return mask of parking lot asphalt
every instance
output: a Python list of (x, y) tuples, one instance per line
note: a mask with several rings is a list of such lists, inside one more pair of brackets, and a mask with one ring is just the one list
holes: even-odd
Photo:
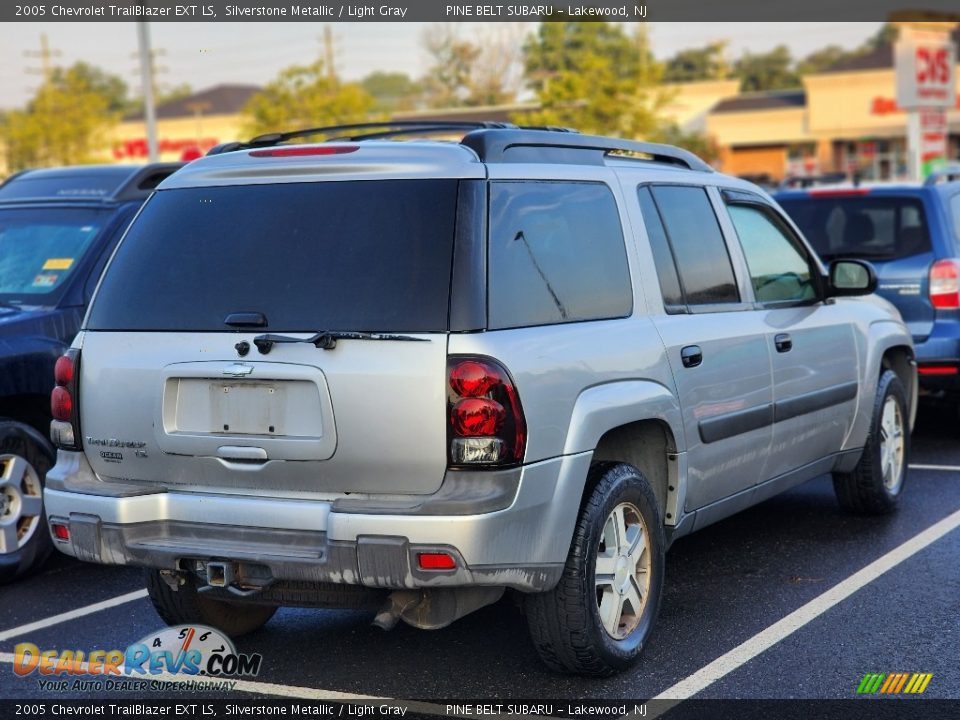
[[(264, 628), (236, 643), (240, 651), (263, 654), (263, 670), (236, 698), (297, 696), (321, 699), (356, 696), (408, 699), (561, 698), (644, 699), (650, 697), (852, 699), (865, 673), (933, 673), (925, 698), (960, 698), (960, 532), (955, 523), (904, 559), (904, 544), (960, 511), (960, 421), (951, 409), (923, 406), (913, 440), (912, 466), (900, 511), (884, 518), (864, 518), (844, 514), (837, 506), (829, 477), (822, 477), (679, 541), (668, 552), (666, 584), (659, 621), (641, 662), (631, 671), (599, 681), (552, 674), (538, 662), (515, 598), (510, 596), (437, 632), (420, 631), (402, 625), (387, 633), (370, 626), (371, 615), (362, 612), (282, 609)], [(11, 655), (17, 642), (30, 642), (43, 649), (121, 649), (163, 626), (146, 597), (122, 598), (143, 588), (139, 570), (89, 565), (58, 555), (38, 574), (0, 589), (0, 698), (50, 698), (33, 677), (19, 678), (12, 673)], [(117, 598), (117, 605), (58, 622), (55, 616)], [(891, 556), (885, 571), (860, 583), (858, 571)], [(828, 603), (832, 590), (845, 582), (855, 589)], [(778, 630), (792, 613), (804, 620), (789, 632)], [(95, 695), (67, 692), (58, 698), (87, 698)]]

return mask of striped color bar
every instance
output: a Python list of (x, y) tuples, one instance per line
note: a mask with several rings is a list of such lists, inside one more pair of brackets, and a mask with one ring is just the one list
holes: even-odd
[(863, 678), (857, 689), (857, 694), (921, 694), (925, 691), (933, 676), (929, 673), (867, 673)]

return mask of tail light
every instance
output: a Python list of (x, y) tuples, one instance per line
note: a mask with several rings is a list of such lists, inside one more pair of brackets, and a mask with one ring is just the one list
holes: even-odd
[(507, 370), (497, 362), (489, 358), (455, 356), (450, 358), (448, 369), (448, 396), (450, 464), (454, 466), (503, 466), (522, 462), (526, 444), (526, 425), (516, 388)]
[(936, 309), (960, 309), (960, 262), (956, 259), (945, 259), (935, 262), (930, 270), (929, 281), (929, 295), (931, 303)]
[(81, 450), (79, 422), (79, 411), (77, 403), (77, 391), (79, 371), (80, 350), (70, 349), (57, 360), (54, 371), (55, 386), (51, 394), (51, 412), (53, 419), (51, 426), (51, 439), (58, 448), (69, 450)]

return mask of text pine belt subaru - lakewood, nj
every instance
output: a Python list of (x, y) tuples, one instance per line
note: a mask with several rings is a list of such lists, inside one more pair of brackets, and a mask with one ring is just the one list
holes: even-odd
[[(164, 181), (141, 211), (109, 263), (78, 338), (57, 365), (52, 434), (60, 450), (44, 491), (55, 546), (86, 561), (144, 566), (153, 604), (167, 623), (205, 623), (234, 636), (261, 627), (281, 605), (379, 608), (375, 623), (439, 628), (511, 591), (522, 593), (534, 644), (550, 668), (591, 675), (611, 674), (635, 660), (653, 628), (664, 580), (664, 554), (671, 541), (817, 475), (833, 472), (839, 502), (850, 511), (880, 514), (894, 509), (904, 488), (917, 387), (911, 338), (893, 307), (871, 294), (877, 279), (868, 262), (835, 260), (826, 272), (790, 220), (754, 185), (716, 173), (700, 159), (674, 147), (503, 125), (414, 123), (313, 129), (222, 146)], [(336, 141), (290, 144), (310, 135)]]

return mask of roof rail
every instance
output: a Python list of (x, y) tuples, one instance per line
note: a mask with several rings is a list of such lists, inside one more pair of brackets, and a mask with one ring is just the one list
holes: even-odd
[(960, 164), (951, 164), (933, 171), (924, 181), (924, 186), (930, 186), (938, 184), (940, 182), (950, 182), (960, 180)]
[(462, 139), (462, 144), (474, 150), (482, 161), (490, 163), (519, 162), (550, 162), (584, 164), (603, 164), (609, 154), (623, 153), (628, 156), (636, 154), (645, 156), (649, 160), (703, 172), (714, 172), (709, 165), (693, 153), (671, 145), (626, 140), (597, 136), (583, 135), (566, 130), (546, 129), (510, 128), (493, 130), (481, 129), (469, 133)]
[(583, 164), (604, 164), (606, 156), (617, 153), (643, 155), (645, 160), (669, 164), (703, 172), (713, 172), (712, 168), (693, 153), (670, 145), (623, 140), (598, 136), (581, 135), (574, 129), (550, 126), (534, 127), (519, 127), (511, 123), (490, 121), (446, 121), (421, 120), (417, 121), (386, 121), (327, 126), (260, 135), (246, 142), (224, 143), (213, 148), (206, 154), (213, 155), (240, 150), (273, 146), (292, 140), (324, 135), (324, 142), (337, 141), (350, 142), (416, 135), (432, 135), (466, 130), (460, 144), (473, 150), (483, 162), (553, 162)]
[(258, 136), (246, 142), (223, 143), (211, 149), (207, 154), (212, 155), (239, 150), (273, 146), (292, 140), (312, 137), (318, 135), (326, 135), (325, 141), (356, 141), (385, 138), (408, 135), (427, 135), (459, 130), (466, 131), (479, 129), (508, 128), (517, 127), (509, 123), (488, 121), (445, 121), (421, 120), (419, 121), (386, 121), (336, 125), (301, 129), (282, 133), (271, 133)]

